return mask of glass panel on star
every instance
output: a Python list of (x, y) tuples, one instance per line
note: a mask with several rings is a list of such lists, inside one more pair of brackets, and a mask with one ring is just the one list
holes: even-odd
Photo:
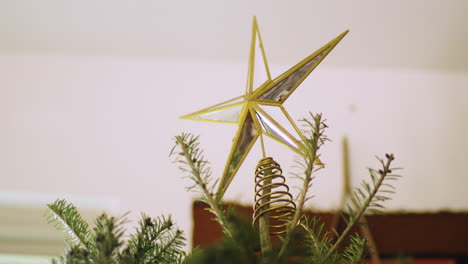
[(225, 189), (229, 185), (240, 166), (243, 161), (250, 150), (254, 142), (257, 138), (259, 134), (258, 130), (256, 129), (250, 112), (247, 112), (243, 125), (239, 133), (240, 133), (238, 137), (234, 143), (233, 142), (234, 146), (230, 154), (229, 159), (226, 165), (225, 171), (219, 189)]
[(244, 96), (240, 96), (229, 100), (215, 105), (204, 109), (198, 112), (204, 112), (214, 110), (218, 108), (224, 107), (230, 105), (232, 105), (243, 102), (245, 101)]
[(244, 104), (240, 103), (242, 104), (237, 104), (219, 109), (220, 110), (213, 110), (209, 112), (203, 112), (199, 114), (192, 117), (193, 119), (202, 120), (218, 121), (223, 122), (229, 122), (236, 123), (238, 120), (241, 112), (243, 108)]
[(300, 143), (302, 140), (299, 130), (299, 129), (287, 112), (282, 106), (275, 106), (259, 104), (257, 106), (273, 119), (277, 122), (275, 123), (281, 124), (281, 127), (286, 131), (293, 137), (299, 141)]
[(284, 127), (283, 129), (279, 126), (274, 123), (271, 119), (259, 111), (256, 111), (256, 116), (261, 128), (265, 133), (278, 140), (291, 147), (291, 148), (298, 149), (298, 146), (295, 140), (284, 131)]
[(302, 66), (295, 71), (290, 74), (275, 86), (266, 91), (264, 94), (259, 97), (259, 99), (279, 101), (284, 101), (289, 95), (296, 86), (302, 81), (306, 74), (310, 73), (310, 71), (324, 55), (328, 52), (329, 48), (324, 50), (320, 53), (308, 61)]

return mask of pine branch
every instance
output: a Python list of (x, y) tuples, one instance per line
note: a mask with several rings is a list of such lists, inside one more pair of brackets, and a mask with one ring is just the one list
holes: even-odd
[(139, 223), (139, 227), (134, 234), (130, 238), (126, 250), (124, 250), (122, 258), (126, 260), (126, 263), (130, 264), (134, 263), (135, 264), (152, 263), (150, 260), (155, 257), (158, 243), (172, 232), (174, 227), (173, 222), (170, 216), (166, 218), (163, 216), (157, 219), (153, 219), (143, 214)]
[(94, 231), (95, 243), (95, 250), (91, 251), (93, 253), (91, 257), (94, 261), (93, 262), (101, 264), (113, 264), (118, 263), (119, 255), (118, 255), (120, 247), (123, 245), (122, 239), (124, 232), (122, 225), (124, 221), (123, 219), (118, 219), (114, 217), (110, 217), (105, 214), (101, 214), (97, 219), (96, 218)]
[(369, 169), (372, 182), (372, 186), (368, 183), (364, 181), (362, 183), (362, 189), (357, 188), (352, 197), (352, 203), (347, 205), (349, 217), (346, 228), (338, 238), (334, 245), (330, 248), (327, 254), (327, 259), (337, 249), (348, 235), (352, 228), (366, 211), (373, 213), (381, 213), (380, 209), (384, 207), (380, 203), (390, 199), (389, 197), (382, 195), (377, 195), (381, 187), (386, 187), (379, 192), (388, 193), (393, 193), (394, 187), (384, 182), (386, 180), (394, 180), (401, 176), (391, 174), (393, 169), (390, 168), (391, 164), (394, 159), (393, 154), (386, 154), (386, 161), (379, 158), (378, 159), (382, 167), (379, 171), (373, 169)]
[(48, 209), (45, 213), (49, 223), (53, 223), (57, 230), (66, 232), (69, 237), (69, 241), (72, 245), (76, 245), (85, 249), (89, 251), (92, 247), (91, 241), (92, 235), (87, 222), (83, 220), (80, 214), (77, 209), (73, 204), (69, 203), (62, 199), (58, 199), (53, 203), (47, 205)]
[(347, 263), (350, 264), (359, 264), (363, 263), (365, 257), (367, 257), (368, 253), (369, 253), (368, 248), (367, 240), (365, 238), (361, 238), (358, 234), (356, 234), (350, 237), (350, 243), (346, 249), (343, 253), (343, 258), (346, 259)]
[[(175, 137), (175, 145), (171, 153), (172, 156), (176, 156), (175, 162), (180, 164), (179, 169), (187, 174), (187, 178), (191, 179), (195, 183), (187, 189), (191, 190), (197, 190), (202, 196), (201, 200), (210, 206), (210, 211), (215, 215), (215, 219), (219, 222), (224, 232), (228, 237), (232, 237), (232, 232), (228, 222), (220, 205), (215, 201), (213, 193), (216, 183), (208, 187), (211, 181), (211, 171), (207, 166), (208, 162), (204, 158), (203, 152), (199, 147), (198, 136), (194, 136), (190, 134), (185, 133)], [(176, 147), (180, 148), (180, 152), (176, 153)]]
[(111, 264), (118, 263), (118, 256), (119, 250), (123, 243), (122, 239), (124, 232), (122, 225), (124, 221), (123, 219), (118, 219), (114, 217), (110, 217), (105, 214), (102, 214), (96, 219), (95, 224), (94, 233), (96, 248), (92, 257), (95, 262), (105, 264)]
[(303, 131), (306, 137), (304, 143), (306, 150), (305, 156), (303, 159), (303, 168), (305, 168), (304, 172), (302, 177), (298, 176), (303, 179), (303, 185), (299, 197), (297, 205), (297, 209), (292, 221), (291, 222), (290, 228), (295, 228), (299, 223), (299, 221), (302, 216), (303, 209), (306, 201), (309, 199), (308, 195), (308, 191), (311, 187), (314, 172), (322, 167), (317, 168), (316, 165), (319, 158), (318, 152), (320, 148), (328, 139), (324, 133), (324, 131), (327, 127), (324, 119), (323, 121), (320, 113), (315, 115), (311, 114), (312, 122), (307, 119), (301, 120), (306, 123), (310, 130)]
[[(124, 245), (123, 237), (124, 233), (123, 224), (126, 220), (122, 217), (118, 218), (112, 217), (102, 214), (95, 221), (95, 228), (86, 234), (87, 248), (83, 247), (80, 243), (71, 244), (69, 249), (65, 255), (53, 260), (53, 264), (168, 264), (179, 264), (184, 262), (186, 253), (182, 251), (185, 244), (185, 239), (181, 230), (175, 230), (171, 217), (162, 217), (153, 219), (144, 215), (140, 221), (140, 227), (135, 234), (131, 235), (126, 244), (126, 249), (121, 249)], [(74, 230), (73, 234), (82, 237), (83, 230), (87, 230), (88, 226), (79, 216), (77, 209), (71, 204), (63, 200), (59, 200), (49, 205), (51, 222), (53, 222), (61, 227), (66, 223), (67, 230)]]
[(176, 230), (175, 233), (161, 239), (161, 242), (157, 244), (154, 255), (148, 263), (156, 263), (173, 264), (181, 262), (183, 254), (182, 248), (185, 244), (184, 241), (183, 232), (180, 230)]
[(313, 173), (322, 168), (320, 167), (316, 167), (319, 156), (318, 151), (320, 148), (328, 139), (324, 133), (327, 126), (322, 118), (321, 114), (315, 114), (317, 115), (310, 114), (312, 120), (305, 119), (301, 120), (307, 126), (307, 130), (304, 131), (305, 140), (303, 143), (306, 149), (304, 157), (296, 163), (304, 170), (302, 175), (296, 174), (295, 176), (300, 178), (303, 182), (302, 188), (300, 190), (296, 211), (288, 227), (287, 235), (277, 257), (278, 260), (283, 257), (291, 239), (292, 234), (294, 230), (299, 223), (302, 216), (305, 203), (310, 197), (308, 197), (308, 192), (311, 187), (313, 178)]
[(60, 263), (65, 264), (94, 264), (89, 258), (89, 253), (87, 250), (75, 245), (70, 248), (65, 256), (61, 256), (58, 260), (54, 259), (52, 260), (52, 264), (56, 264)]
[[(310, 258), (311, 262), (316, 264), (325, 263), (326, 255), (328, 251), (332, 245), (332, 241), (331, 237), (329, 233), (324, 231), (325, 224), (319, 222), (319, 217), (313, 217), (310, 221), (307, 217), (304, 222), (301, 224), (304, 229), (305, 233), (305, 238), (307, 247), (310, 251)], [(331, 258), (329, 258), (328, 263), (336, 264), (340, 258), (339, 252), (335, 252)]]

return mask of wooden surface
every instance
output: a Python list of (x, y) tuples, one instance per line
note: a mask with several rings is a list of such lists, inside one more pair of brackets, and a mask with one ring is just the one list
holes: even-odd
[[(459, 257), (466, 260), (468, 255), (468, 213), (460, 213), (440, 212), (438, 213), (392, 213), (375, 216), (371, 215), (367, 217), (369, 222), (370, 228), (380, 252), (384, 256), (395, 256), (401, 254), (424, 257)], [(193, 240), (193, 246), (205, 247), (215, 243), (223, 236), (217, 222), (210, 220), (214, 217), (209, 212), (205, 210), (206, 205), (200, 202), (193, 203), (193, 217), (194, 221)], [(237, 209), (240, 214), (247, 216), (251, 216), (253, 211), (250, 207), (230, 204)], [(321, 213), (313, 214), (309, 212), (312, 215), (319, 215), (327, 225), (332, 223), (334, 215), (331, 213)], [(342, 221), (338, 229), (344, 225)]]

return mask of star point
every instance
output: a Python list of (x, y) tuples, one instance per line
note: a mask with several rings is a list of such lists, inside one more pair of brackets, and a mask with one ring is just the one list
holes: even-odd
[[(233, 144), (216, 194), (216, 200), (220, 201), (238, 170), (257, 139), (260, 135), (265, 135), (286, 146), (300, 155), (304, 154), (305, 148), (302, 143), (304, 137), (293, 120), (282, 105), (302, 82), (342, 39), (349, 32), (346, 31), (298, 63), (290, 69), (272, 80), (270, 74), (267, 61), (256, 19), (254, 16), (246, 87), (245, 94), (182, 117), (182, 119), (238, 124), (239, 128), (233, 140)], [(277, 107), (286, 118), (292, 126), (294, 131), (288, 131), (271, 116), (265, 109), (269, 107)]]

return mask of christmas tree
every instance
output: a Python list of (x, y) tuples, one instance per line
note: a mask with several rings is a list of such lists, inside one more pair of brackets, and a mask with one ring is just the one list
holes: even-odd
[[(221, 202), (216, 201), (215, 194), (216, 181), (212, 176), (199, 144), (198, 138), (190, 134), (183, 134), (175, 137), (175, 146), (172, 152), (181, 169), (193, 184), (187, 188), (198, 193), (201, 201), (207, 203), (216, 220), (224, 231), (225, 239), (219, 244), (207, 249), (196, 249), (188, 254), (182, 251), (185, 240), (182, 231), (176, 228), (171, 218), (162, 216), (154, 218), (142, 215), (138, 229), (126, 242), (123, 238), (124, 231), (121, 226), (125, 219), (112, 217), (104, 214), (97, 218), (93, 229), (81, 218), (77, 208), (63, 200), (58, 200), (48, 206), (48, 218), (61, 230), (67, 232), (69, 239), (67, 252), (54, 263), (222, 263), (362, 263), (367, 256), (370, 250), (365, 239), (356, 234), (351, 234), (352, 227), (357, 225), (364, 213), (381, 213), (382, 204), (394, 190), (390, 182), (398, 178), (391, 166), (394, 156), (390, 154), (379, 160), (381, 167), (377, 169), (369, 169), (370, 182), (363, 182), (355, 191), (344, 215), (347, 225), (343, 233), (325, 232), (324, 224), (316, 217), (309, 219), (303, 216), (304, 205), (308, 199), (315, 172), (323, 168), (316, 163), (320, 149), (327, 140), (324, 131), (326, 127), (321, 115), (314, 115), (303, 121), (311, 127), (304, 143), (308, 148), (307, 155), (298, 161), (304, 171), (296, 175), (304, 181), (293, 216), (282, 218), (287, 224), (278, 248), (259, 243), (263, 239), (269, 239), (272, 230), (255, 231), (250, 224), (244, 222), (233, 212), (224, 209)], [(291, 258), (298, 255), (298, 249), (300, 258)]]
[[(64, 200), (58, 200), (48, 206), (48, 220), (68, 234), (68, 246), (64, 255), (54, 260), (54, 263), (91, 263), (95, 264), (126, 263), (150, 264), (157, 263), (324, 263), (362, 263), (372, 250), (367, 239), (352, 232), (352, 228), (360, 223), (365, 213), (381, 213), (382, 205), (394, 191), (391, 182), (399, 177), (392, 172), (397, 169), (392, 167), (394, 156), (390, 153), (379, 159), (380, 167), (376, 169), (369, 169), (370, 180), (364, 182), (352, 192), (350, 201), (342, 215), (346, 222), (346, 228), (341, 232), (329, 231), (318, 217), (307, 218), (304, 213), (307, 202), (312, 198), (311, 189), (316, 172), (324, 168), (320, 155), (320, 149), (328, 140), (325, 132), (327, 125), (321, 114), (315, 114), (301, 120), (304, 129), (299, 129), (282, 105), (301, 83), (346, 35), (346, 31), (275, 79), (271, 78), (256, 20), (254, 18), (247, 87), (244, 95), (182, 117), (186, 119), (213, 121), (238, 124), (238, 129), (222, 176), (218, 178), (212, 176), (208, 161), (204, 157), (198, 137), (188, 133), (174, 137), (175, 145), (170, 153), (190, 183), (188, 190), (198, 193), (198, 199), (206, 203), (215, 221), (219, 224), (225, 235), (224, 240), (210, 248), (195, 249), (191, 252), (184, 252), (185, 238), (182, 231), (176, 228), (170, 216), (149, 217), (143, 214), (135, 232), (127, 239), (122, 225), (126, 217), (114, 217), (103, 214), (96, 219), (92, 229), (81, 217), (76, 207)], [(238, 216), (234, 210), (223, 206), (223, 195), (257, 139), (260, 139), (263, 157), (259, 161), (254, 174), (255, 184), (254, 215), (251, 223)], [(280, 166), (273, 158), (266, 155), (264, 137), (272, 138), (298, 154), (296, 162), (299, 169), (294, 175), (301, 181), (297, 198), (291, 194)], [(293, 129), (288, 131), (267, 112), (267, 107), (275, 107), (281, 110)], [(259, 72), (263, 72), (265, 79), (254, 87)]]

